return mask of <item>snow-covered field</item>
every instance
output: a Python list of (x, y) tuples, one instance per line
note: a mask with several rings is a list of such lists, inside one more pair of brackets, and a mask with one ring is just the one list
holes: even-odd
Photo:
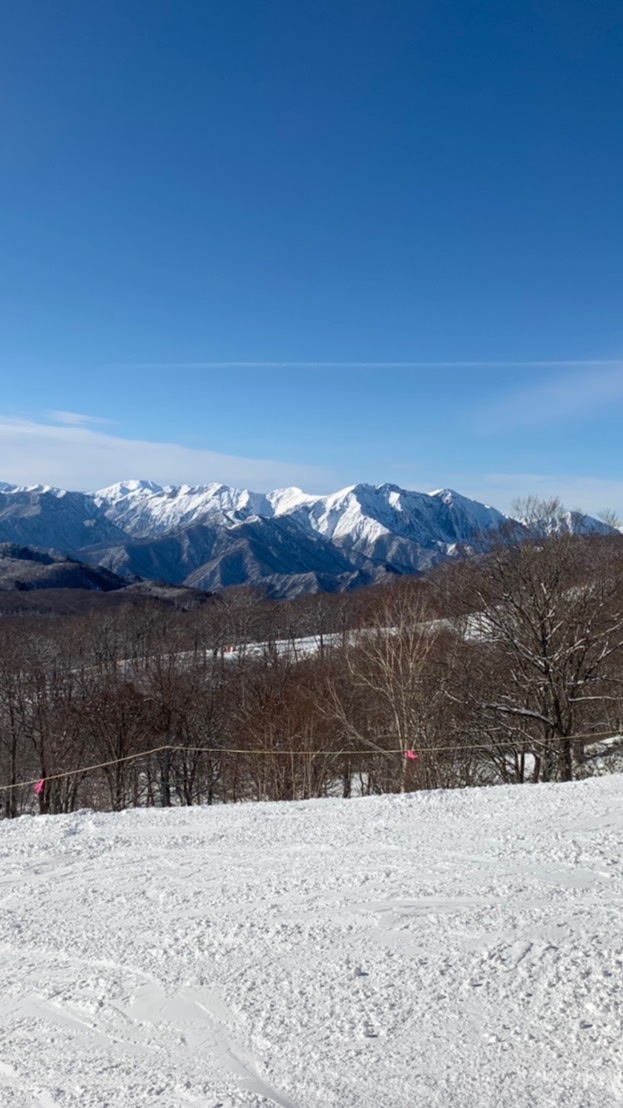
[(266, 1106), (293, 1108), (608, 1108), (623, 1107), (623, 776), (613, 776), (571, 784), (298, 803), (27, 818), (0, 824), (0, 1105), (4, 1108), (160, 1108)]

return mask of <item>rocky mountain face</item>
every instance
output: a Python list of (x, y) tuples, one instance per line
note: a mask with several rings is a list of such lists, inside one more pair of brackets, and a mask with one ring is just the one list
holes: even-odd
[[(125, 578), (139, 576), (212, 591), (233, 585), (252, 584), (261, 586), (269, 595), (283, 597), (306, 592), (348, 590), (395, 573), (419, 573), (445, 560), (484, 550), (495, 533), (504, 529), (521, 535), (524, 525), (496, 510), (446, 489), (429, 494), (405, 490), (393, 485), (357, 485), (327, 496), (311, 496), (295, 488), (260, 494), (216, 484), (201, 486), (161, 486), (149, 481), (128, 481), (91, 493), (65, 491), (44, 486), (18, 487), (0, 483), (0, 541), (57, 550)], [(570, 515), (556, 525), (573, 530), (610, 531), (606, 524)]]

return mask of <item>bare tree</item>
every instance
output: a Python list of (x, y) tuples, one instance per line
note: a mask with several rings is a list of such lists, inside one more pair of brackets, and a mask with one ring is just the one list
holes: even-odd
[(327, 708), (333, 715), (342, 735), (353, 745), (385, 756), (387, 772), (384, 784), (402, 791), (413, 785), (412, 779), (417, 772), (417, 759), (412, 757), (424, 736), (424, 725), (427, 709), (424, 698), (424, 669), (436, 639), (436, 627), (431, 619), (432, 611), (426, 590), (416, 581), (403, 578), (378, 593), (374, 611), (366, 614), (365, 625), (350, 633), (344, 656), (346, 681), (334, 682)]
[[(595, 729), (595, 709), (620, 700), (620, 693), (613, 685), (613, 662), (623, 650), (623, 605), (620, 586), (620, 546), (602, 538), (575, 536), (569, 532), (542, 534), (536, 538), (499, 546), (478, 565), (467, 566), (461, 574), (463, 592), (472, 613), (463, 620), (464, 635), (472, 642), (470, 683), (465, 689), (482, 729), (501, 752), (505, 747), (516, 760), (529, 752), (534, 761), (533, 780), (572, 779), (575, 765), (583, 759), (584, 733)], [(541, 506), (544, 515), (549, 505)]]

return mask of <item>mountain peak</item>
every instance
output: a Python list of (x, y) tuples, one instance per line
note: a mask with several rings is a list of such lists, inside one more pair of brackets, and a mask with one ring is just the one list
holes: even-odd
[(131, 480), (121, 481), (116, 483), (103, 489), (97, 490), (93, 495), (99, 498), (106, 499), (117, 499), (121, 497), (143, 492), (159, 493), (163, 491), (163, 487), (152, 481), (144, 479), (129, 479)]
[[(67, 492), (40, 485), (23, 488), (0, 483), (0, 541), (56, 549), (81, 560), (104, 563), (118, 573), (198, 585), (207, 590), (246, 582), (266, 588), (272, 595), (289, 596), (296, 589), (339, 589), (382, 579), (388, 573), (420, 573), (446, 560), (488, 548), (490, 536), (509, 524), (509, 518), (492, 507), (466, 497), (447, 487), (428, 493), (404, 489), (393, 483), (351, 485), (329, 495), (313, 495), (293, 486), (262, 494), (217, 483), (201, 485), (160, 485), (147, 479), (124, 480), (94, 493)], [(581, 533), (604, 531), (604, 525), (574, 514), (552, 525)]]
[(447, 503), (451, 503), (455, 501), (462, 501), (467, 499), (454, 490), (449, 488), (444, 488), (432, 491), (429, 495), (442, 500)]

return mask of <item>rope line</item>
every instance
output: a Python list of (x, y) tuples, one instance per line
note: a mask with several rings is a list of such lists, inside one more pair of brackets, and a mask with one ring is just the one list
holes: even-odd
[[(224, 747), (195, 747), (166, 744), (151, 749), (67, 771), (16, 783), (0, 785), (0, 792), (23, 788), (33, 787), (41, 782), (48, 782), (88, 773), (101, 769), (143, 758), (166, 751), (177, 751), (191, 753), (261, 756), (282, 756), (286, 757), (299, 756), (317, 757), (356, 756), (376, 754), (385, 756), (395, 754), (406, 755), (406, 748), (367, 749), (313, 750), (298, 749), (292, 750), (251, 749)], [(458, 752), (465, 753), (482, 750), (494, 753), (498, 750), (520, 745), (516, 740), (501, 743), (489, 744), (447, 745), (419, 748), (420, 754)], [(572, 742), (584, 739), (599, 741), (623, 737), (618, 733), (588, 733), (565, 737)]]

